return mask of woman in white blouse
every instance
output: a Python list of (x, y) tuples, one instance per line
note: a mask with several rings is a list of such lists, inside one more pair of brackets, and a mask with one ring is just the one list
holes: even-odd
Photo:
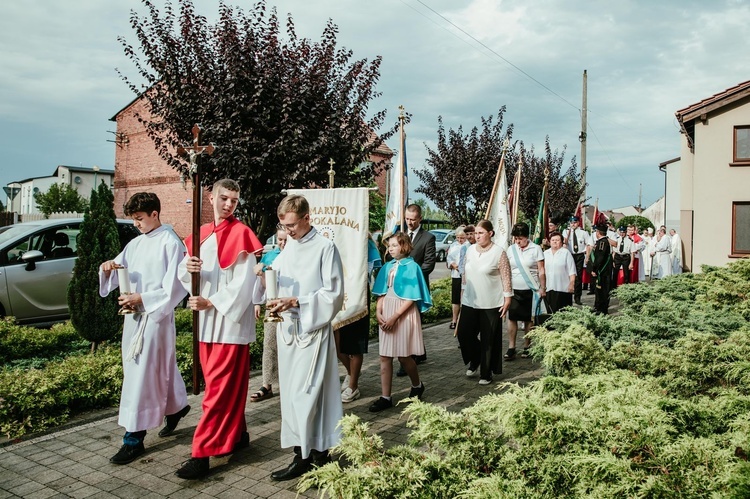
[(467, 376), (474, 376), (478, 368), (480, 372), (479, 384), (486, 385), (491, 383), (493, 374), (500, 374), (502, 370), (501, 356), (502, 352), (502, 320), (511, 302), (512, 295), (510, 266), (503, 247), (492, 242), (493, 226), (488, 220), (481, 220), (475, 227), (476, 243), (468, 248), (466, 255), (465, 274), (465, 288), (461, 301), (461, 319), (458, 325), (457, 334), (464, 362), (468, 365)]
[(514, 293), (508, 315), (508, 330), (509, 348), (504, 357), (507, 360), (514, 360), (516, 353), (516, 339), (518, 328), (518, 321), (523, 321), (525, 325), (524, 349), (520, 355), (525, 358), (529, 357), (530, 340), (527, 335), (531, 328), (534, 311), (534, 304), (546, 295), (546, 280), (543, 251), (540, 246), (529, 240), (529, 228), (528, 224), (521, 222), (512, 226), (511, 234), (515, 242), (507, 251), (511, 269), (512, 285)]
[(549, 236), (550, 248), (544, 251), (544, 264), (546, 276), (546, 280), (547, 302), (550, 308), (549, 312), (553, 313), (567, 306), (572, 306), (576, 275), (577, 275), (575, 263), (572, 255), (566, 248), (562, 247), (562, 236), (560, 232), (552, 232)]

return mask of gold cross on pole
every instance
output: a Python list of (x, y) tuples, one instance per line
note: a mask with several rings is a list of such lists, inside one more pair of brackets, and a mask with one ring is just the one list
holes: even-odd
[(334, 180), (335, 172), (333, 168), (335, 164), (334, 160), (331, 157), (329, 160), (329, 164), (330, 168), (328, 172), (329, 178), (329, 188), (334, 188)]

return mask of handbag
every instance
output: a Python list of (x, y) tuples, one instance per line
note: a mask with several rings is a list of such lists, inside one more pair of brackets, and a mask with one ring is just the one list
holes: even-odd
[(534, 312), (533, 319), (534, 326), (540, 326), (544, 324), (548, 319), (552, 317), (552, 313), (549, 313), (550, 309), (549, 305), (547, 301), (547, 297), (545, 296), (537, 302), (536, 308)]

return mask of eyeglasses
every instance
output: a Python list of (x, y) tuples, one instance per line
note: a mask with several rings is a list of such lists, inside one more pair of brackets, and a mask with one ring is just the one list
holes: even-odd
[(277, 224), (277, 228), (280, 230), (284, 230), (288, 232), (288, 231), (295, 230), (299, 223), (304, 220), (307, 216), (308, 215), (305, 215), (294, 223), (292, 224), (280, 224), (282, 223)]

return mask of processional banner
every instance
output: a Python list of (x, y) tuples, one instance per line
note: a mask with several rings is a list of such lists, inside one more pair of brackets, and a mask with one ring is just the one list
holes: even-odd
[(310, 206), (310, 217), (311, 223), (321, 235), (333, 241), (339, 252), (343, 263), (345, 299), (342, 309), (333, 320), (333, 328), (338, 329), (363, 317), (368, 314), (367, 291), (368, 287), (367, 242), (369, 235), (369, 188), (335, 188), (333, 189), (288, 189), (286, 193), (302, 195), (306, 198)]

